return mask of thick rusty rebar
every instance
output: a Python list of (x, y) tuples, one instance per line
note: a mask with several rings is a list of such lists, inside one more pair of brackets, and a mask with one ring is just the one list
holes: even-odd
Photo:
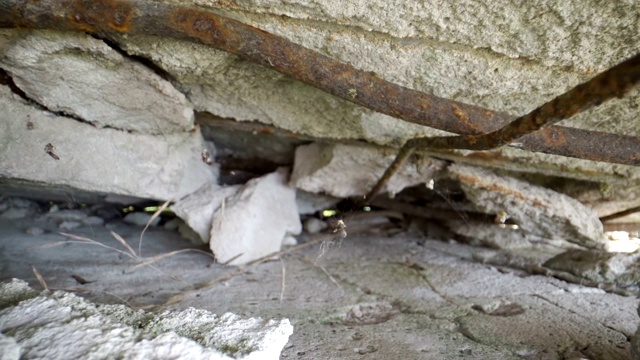
[[(168, 37), (205, 44), (273, 69), (314, 86), (324, 91), (367, 108), (407, 121), (458, 134), (481, 134), (493, 131), (507, 124), (513, 116), (423, 93), (388, 82), (369, 72), (362, 71), (277, 36), (201, 8), (167, 4), (141, 0), (0, 0), (0, 28), (30, 28), (81, 31), (105, 37), (116, 34), (150, 35)], [(551, 126), (519, 139), (520, 147), (526, 150), (593, 160), (640, 166), (640, 137), (619, 135), (557, 126)], [(595, 143), (613, 144), (617, 146), (591, 146)]]
[(587, 82), (579, 85), (497, 130), (485, 134), (435, 137), (414, 138), (405, 143), (390, 166), (385, 171), (383, 175), (366, 196), (367, 200), (377, 195), (396, 172), (400, 169), (416, 149), (450, 149), (489, 150), (509, 144), (518, 139), (553, 124), (599, 105), (615, 97), (619, 98), (623, 96), (640, 83), (640, 55), (637, 55), (603, 72)]

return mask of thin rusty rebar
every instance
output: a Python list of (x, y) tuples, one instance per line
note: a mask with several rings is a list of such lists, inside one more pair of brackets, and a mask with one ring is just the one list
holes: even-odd
[[(198, 7), (167, 4), (141, 0), (0, 0), (0, 28), (28, 28), (82, 31), (107, 38), (116, 34), (147, 35), (169, 37), (208, 45), (281, 72), (343, 99), (376, 111), (410, 122), (458, 134), (481, 134), (494, 131), (508, 123), (513, 117), (507, 114), (441, 98), (397, 85), (381, 79), (372, 73), (359, 70), (280, 37)], [(519, 138), (520, 147), (525, 150), (628, 165), (640, 165), (639, 147), (640, 137), (612, 134), (554, 126)], [(592, 145), (598, 143), (603, 144), (612, 143), (618, 145), (613, 147)]]
[(485, 134), (453, 136), (416, 138), (407, 141), (401, 149), (392, 163), (364, 199), (370, 199), (377, 195), (391, 178), (404, 164), (416, 149), (450, 149), (489, 150), (503, 146), (531, 133), (587, 110), (615, 97), (621, 98), (640, 82), (640, 55), (637, 55), (603, 72), (587, 82), (579, 85), (497, 130)]

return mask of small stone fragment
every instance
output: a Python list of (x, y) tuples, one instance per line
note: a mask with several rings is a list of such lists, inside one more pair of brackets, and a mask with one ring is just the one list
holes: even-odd
[(304, 223), (303, 228), (304, 226), (305, 231), (311, 234), (315, 234), (327, 228), (328, 226), (325, 222), (319, 219), (314, 217), (310, 217), (305, 220)]
[(153, 214), (141, 212), (131, 212), (124, 217), (123, 221), (130, 224), (141, 226), (146, 226), (151, 220), (150, 226), (157, 226), (160, 221), (160, 217), (156, 217), (152, 222), (151, 219)]
[(34, 226), (30, 227), (24, 232), (26, 233), (33, 236), (38, 236), (44, 234), (44, 230), (42, 228)]
[(100, 226), (104, 225), (104, 219), (100, 217), (96, 216), (89, 216), (85, 218), (81, 221), (86, 225), (93, 226)]
[(82, 223), (77, 221), (62, 221), (58, 226), (59, 229), (64, 230), (70, 230), (78, 228), (82, 226)]

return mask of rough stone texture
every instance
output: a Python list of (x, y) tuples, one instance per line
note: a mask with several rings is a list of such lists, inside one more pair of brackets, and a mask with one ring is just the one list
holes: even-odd
[(640, 253), (618, 253), (600, 252), (580, 250), (569, 250), (550, 259), (544, 263), (544, 266), (552, 269), (564, 271), (581, 277), (590, 280), (601, 283), (616, 283), (620, 282), (630, 284), (637, 283)]
[[(287, 319), (266, 321), (253, 318), (245, 319), (230, 313), (219, 317), (204, 310), (188, 309), (177, 313), (167, 312), (157, 314), (134, 311), (122, 305), (95, 305), (72, 294), (60, 291), (51, 293), (47, 292), (0, 310), (0, 331), (7, 333), (18, 343), (22, 358), (29, 359), (47, 358), (52, 359), (82, 358), (87, 359), (119, 358), (142, 359), (277, 359), (293, 330)], [(7, 295), (14, 298), (31, 291), (28, 287)], [(19, 280), (15, 279), (8, 286), (14, 291)], [(5, 343), (8, 351), (15, 351), (15, 347)], [(2, 285), (1, 293), (11, 293)]]
[(81, 33), (45, 31), (1, 31), (0, 36), (0, 67), (9, 73), (15, 83), (29, 98), (53, 112), (59, 112), (76, 117), (97, 127), (106, 127), (146, 134), (158, 135), (185, 132), (193, 129), (193, 109), (183, 94), (148, 68), (122, 55), (102, 41)]
[(503, 211), (526, 232), (548, 239), (560, 239), (588, 247), (595, 247), (603, 245), (606, 241), (601, 223), (594, 212), (577, 201), (567, 196), (542, 187), (533, 185), (524, 181), (505, 176), (499, 176), (489, 170), (456, 164), (452, 164), (447, 170), (451, 177), (459, 181), (467, 198), (485, 213), (497, 214)]
[(0, 334), (0, 360), (16, 360), (20, 359), (21, 348), (13, 338)]
[(510, 249), (527, 248), (532, 246), (530, 235), (520, 229), (512, 229), (508, 227), (501, 227), (497, 224), (485, 223), (461, 220), (452, 220), (446, 222), (447, 227), (456, 234), (463, 237), (473, 244), (502, 249)]
[[(358, 195), (365, 195), (373, 186), (394, 159), (395, 153), (369, 146), (365, 146), (338, 144), (315, 143), (297, 147), (293, 172), (291, 178), (291, 186), (310, 192), (317, 193), (321, 192), (336, 197), (346, 197)], [(383, 190), (393, 195), (406, 187), (427, 182), (432, 179), (435, 173), (442, 168), (443, 163), (437, 160), (424, 158), (417, 162), (405, 165), (398, 173), (394, 175)]]
[[(58, 116), (31, 106), (10, 91), (8, 87), (0, 85), (0, 106), (3, 110), (0, 114), (0, 178), (23, 179), (38, 183), (45, 183), (49, 188), (58, 187), (163, 200), (176, 199), (196, 190), (204, 183), (215, 181), (215, 171), (201, 160), (201, 151), (207, 147), (199, 132), (190, 133), (186, 132), (158, 135), (131, 133), (110, 128), (98, 128), (68, 117)], [(60, 160), (54, 158), (44, 150), (48, 143), (54, 147), (53, 152)]]
[[(234, 194), (239, 190), (240, 186), (220, 186), (213, 183), (207, 183), (199, 189), (182, 199), (178, 201), (171, 207), (174, 212), (189, 225), (190, 228), (197, 233), (203, 243), (208, 243), (211, 235), (211, 229), (214, 213), (228, 197)], [(232, 237), (227, 241), (235, 241)], [(270, 211), (268, 208), (264, 211)]]
[(288, 241), (290, 236), (299, 234), (302, 228), (295, 200), (295, 190), (287, 185), (288, 177), (288, 169), (282, 168), (276, 172), (251, 180), (244, 185), (233, 195), (227, 198), (224, 202), (214, 213), (211, 228), (210, 247), (219, 262), (234, 265), (241, 265), (280, 250), (284, 240)]

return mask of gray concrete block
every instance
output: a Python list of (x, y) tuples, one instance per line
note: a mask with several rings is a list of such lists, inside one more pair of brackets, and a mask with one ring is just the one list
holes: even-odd
[(154, 135), (123, 131), (111, 128), (99, 128), (86, 123), (35, 108), (15, 95), (5, 86), (0, 86), (0, 129), (0, 177), (25, 180), (46, 185), (49, 189), (62, 188), (71, 195), (74, 189), (104, 193), (162, 200), (178, 199), (196, 190), (205, 183), (215, 181), (216, 171), (201, 160), (201, 153), (206, 145), (200, 133), (179, 132)]
[(530, 184), (524, 181), (506, 176), (499, 176), (489, 170), (457, 164), (448, 167), (448, 172), (453, 179), (460, 181), (463, 190), (467, 198), (485, 213), (492, 214), (506, 212), (507, 216), (515, 221), (521, 229), (534, 235), (549, 239), (559, 239), (589, 247), (595, 247), (602, 246), (606, 241), (603, 232), (603, 227), (597, 216), (593, 211), (574, 199), (546, 188)]
[[(395, 157), (395, 153), (369, 146), (314, 143), (307, 145), (299, 146), (296, 150), (294, 167), (291, 178), (291, 186), (313, 193), (322, 193), (341, 198), (365, 195), (382, 175), (384, 171), (391, 163)], [(394, 175), (383, 190), (393, 195), (406, 187), (428, 182), (443, 165), (442, 161), (424, 158), (417, 162), (406, 164), (398, 173)]]
[(0, 67), (9, 73), (15, 83), (29, 98), (53, 112), (59, 112), (76, 117), (99, 128), (106, 127), (139, 133), (159, 135), (185, 132), (193, 129), (193, 109), (184, 95), (150, 69), (135, 61), (122, 55), (102, 41), (82, 33), (46, 31), (1, 31), (0, 36)]

